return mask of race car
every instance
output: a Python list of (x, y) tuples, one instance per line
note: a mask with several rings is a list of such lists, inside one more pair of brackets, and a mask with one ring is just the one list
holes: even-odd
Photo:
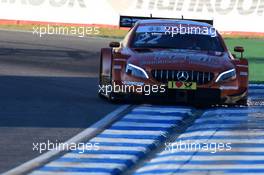
[(143, 99), (147, 97), (160, 99), (160, 101), (167, 99), (177, 102), (198, 103), (223, 104), (247, 105), (248, 93), (248, 61), (243, 56), (244, 48), (240, 46), (235, 47), (234, 51), (240, 53), (240, 58), (228, 50), (223, 39), (217, 30), (211, 24), (189, 20), (155, 19), (148, 19), (144, 20), (138, 20), (121, 42), (111, 42), (108, 48), (102, 48), (101, 51), (99, 81), (99, 95), (106, 97), (112, 101), (134, 97)]

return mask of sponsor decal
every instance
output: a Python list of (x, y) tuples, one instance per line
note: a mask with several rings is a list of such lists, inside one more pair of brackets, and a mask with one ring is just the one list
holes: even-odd
[(196, 90), (197, 88), (197, 84), (194, 82), (190, 82), (174, 81), (169, 81), (168, 84), (168, 89), (173, 89), (188, 90)]
[(178, 80), (186, 82), (189, 78), (189, 76), (188, 72), (184, 71), (179, 71), (177, 74), (177, 76)]
[[(149, 55), (149, 59), (141, 59), (143, 60), (139, 62), (141, 66), (150, 65), (171, 64), (194, 64), (204, 66), (208, 66), (206, 65), (210, 64), (210, 66), (218, 67), (220, 62), (219, 59), (219, 57), (209, 56), (200, 56), (196, 54), (190, 54), (189, 52), (187, 57), (186, 55), (186, 51), (171, 49), (167, 49), (172, 51), (172, 52), (161, 52), (154, 55), (153, 60), (151, 55), (150, 57)], [(175, 52), (179, 52), (177, 54), (173, 53), (174, 50)]]

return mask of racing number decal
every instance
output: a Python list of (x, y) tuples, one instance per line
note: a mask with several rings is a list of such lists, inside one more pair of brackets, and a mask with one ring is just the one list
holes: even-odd
[(136, 44), (145, 44), (146, 43), (146, 39), (147, 40), (151, 37), (149, 33), (144, 33), (146, 34), (141, 34), (140, 33), (139, 38), (135, 43)]
[(152, 35), (155, 37), (147, 42), (149, 44), (157, 44), (159, 39), (162, 37), (162, 34), (155, 34), (157, 35)]
[(161, 39), (162, 35), (163, 34), (155, 33), (150, 34), (148, 33), (143, 33), (145, 34), (140, 34), (139, 37), (139, 39), (134, 43), (138, 45), (143, 44), (157, 44), (159, 39)]

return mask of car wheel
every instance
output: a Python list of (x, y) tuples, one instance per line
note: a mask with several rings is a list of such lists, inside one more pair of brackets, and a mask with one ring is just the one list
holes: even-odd
[(98, 92), (98, 97), (102, 99), (106, 99), (106, 96), (100, 92)]
[[(105, 81), (102, 76), (103, 64), (102, 55), (101, 53), (100, 62), (99, 77), (99, 81), (98, 83), (100, 87), (98, 88), (104, 87), (102, 86), (107, 87), (106, 81)], [(106, 99), (110, 98), (109, 97), (109, 95), (104, 91), (107, 89), (102, 90), (104, 89), (100, 89), (99, 91), (98, 89), (98, 94), (99, 98)]]
[(116, 93), (112, 92), (110, 94), (109, 92), (108, 98), (110, 102), (115, 103), (119, 103), (123, 102), (123, 97), (120, 95)]
[(248, 106), (248, 99), (246, 98), (244, 98), (240, 100), (235, 104), (237, 105)]
[[(102, 55), (101, 53), (100, 60), (99, 74), (99, 83), (98, 81), (99, 89), (102, 85), (102, 75), (101, 77), (102, 73)], [(104, 96), (100, 90), (98, 90), (98, 95), (100, 98), (104, 98), (102, 97)]]

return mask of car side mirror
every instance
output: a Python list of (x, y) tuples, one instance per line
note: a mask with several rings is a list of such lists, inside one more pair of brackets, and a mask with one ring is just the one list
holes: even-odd
[(244, 48), (240, 46), (236, 46), (234, 49), (235, 52), (237, 52), (241, 53), (241, 59), (243, 59), (243, 56)]
[(118, 42), (110, 42), (109, 47), (113, 48), (116, 47), (120, 47), (120, 43)]

